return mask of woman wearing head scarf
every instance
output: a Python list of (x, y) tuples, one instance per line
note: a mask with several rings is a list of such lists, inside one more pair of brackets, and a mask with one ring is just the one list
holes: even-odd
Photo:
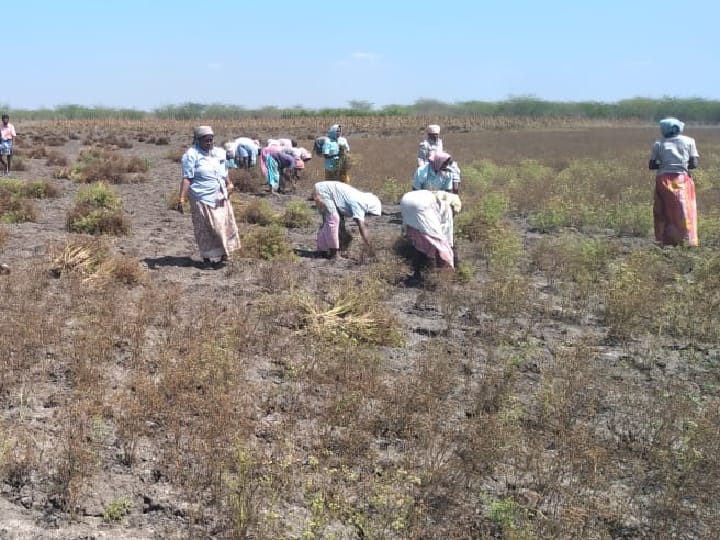
[(264, 147), (260, 154), (260, 162), (262, 170), (267, 179), (270, 191), (273, 195), (285, 191), (287, 183), (291, 180), (288, 171), (294, 169), (296, 165), (295, 157), (284, 147), (274, 144)]
[(419, 143), (418, 152), (418, 159), (417, 166), (420, 167), (428, 163), (429, 157), (432, 153), (441, 152), (443, 151), (443, 143), (439, 136), (440, 134), (440, 126), (435, 124), (427, 125), (426, 133), (426, 137), (423, 141)]
[(324, 165), (325, 171), (325, 179), (340, 181), (349, 184), (350, 180), (347, 156), (350, 152), (350, 148), (346, 138), (341, 135), (341, 125), (335, 124), (328, 129), (327, 136), (323, 142), (322, 153), (325, 159)]
[(413, 180), (413, 189), (416, 190), (424, 189), (433, 191), (442, 190), (458, 194), (460, 189), (460, 170), (450, 155), (441, 151), (431, 153), (427, 164), (418, 167)]
[(295, 157), (295, 163), (294, 174), (292, 178), (293, 188), (296, 186), (296, 182), (302, 178), (302, 174), (305, 168), (306, 162), (312, 160), (312, 155), (306, 148), (297, 146), (297, 142), (293, 139), (292, 143), (292, 147), (289, 152)]
[(327, 252), (331, 258), (335, 258), (340, 247), (340, 235), (341, 229), (347, 234), (344, 230), (344, 222), (341, 218), (352, 217), (357, 224), (363, 241), (367, 248), (372, 251), (365, 219), (366, 214), (381, 216), (381, 202), (374, 194), (360, 191), (342, 182), (336, 181), (323, 181), (315, 184), (313, 194), (318, 210), (322, 216), (323, 222), (317, 234), (317, 250)]
[(461, 210), (461, 201), (457, 195), (442, 191), (419, 190), (406, 193), (400, 200), (400, 206), (405, 233), (412, 243), (416, 253), (413, 259), (414, 279), (421, 279), (420, 271), (425, 258), (439, 265), (455, 268), (453, 216)]
[(178, 210), (182, 212), (183, 206), (189, 195), (189, 200), (195, 237), (205, 268), (219, 268), (228, 260), (230, 253), (240, 247), (238, 230), (232, 206), (229, 200), (229, 193), (234, 187), (228, 179), (228, 171), (225, 165), (226, 151), (213, 146), (214, 135), (211, 126), (200, 126), (194, 129), (193, 145), (186, 151), (182, 158), (182, 178)]
[(659, 121), (662, 138), (654, 142), (649, 163), (649, 169), (657, 171), (653, 208), (655, 241), (663, 245), (675, 245), (686, 244), (692, 246), (698, 245), (695, 185), (688, 171), (697, 167), (699, 155), (693, 138), (683, 135), (684, 123), (675, 118), (670, 117)]

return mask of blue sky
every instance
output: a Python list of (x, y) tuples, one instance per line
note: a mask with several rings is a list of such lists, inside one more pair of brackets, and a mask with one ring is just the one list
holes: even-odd
[(1, 104), (20, 110), (71, 104), (151, 110), (164, 105), (192, 102), (240, 105), (253, 109), (265, 106), (346, 107), (350, 100), (368, 101), (379, 107), (390, 104), (411, 104), (420, 99), (435, 99), (450, 103), (469, 100), (500, 101), (512, 96), (530, 94), (550, 101), (615, 101), (635, 97), (697, 97), (720, 100), (720, 45), (717, 39), (720, 1), (698, 0), (693, 2), (630, 0), (581, 1), (486, 0), (293, 2), (281, 0), (271, 2), (158, 0), (26, 0), (2, 4), (4, 53)]

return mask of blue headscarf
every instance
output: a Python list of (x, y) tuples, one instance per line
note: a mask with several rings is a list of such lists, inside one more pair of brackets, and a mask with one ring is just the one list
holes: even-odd
[(677, 135), (683, 132), (684, 127), (684, 123), (677, 119), (673, 117), (663, 118), (659, 123), (661, 132), (664, 138), (669, 138)]
[(340, 129), (340, 124), (336, 124), (331, 126), (328, 130), (327, 135), (332, 141), (337, 140), (337, 134)]

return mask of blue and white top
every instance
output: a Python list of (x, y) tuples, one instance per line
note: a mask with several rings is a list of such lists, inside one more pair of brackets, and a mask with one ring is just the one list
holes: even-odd
[(341, 136), (337, 137), (338, 125), (332, 125), (329, 129), (322, 148), (322, 153), (325, 158), (324, 165), (325, 170), (330, 171), (336, 170), (340, 157), (340, 152), (341, 148), (347, 154), (350, 150), (350, 148), (346, 138)]
[(425, 190), (436, 191), (440, 190), (447, 191), (452, 191), (454, 182), (460, 182), (460, 170), (454, 162), (445, 170), (435, 171), (431, 162), (417, 168), (413, 181), (413, 189), (418, 190)]
[(203, 151), (197, 144), (187, 150), (182, 158), (182, 177), (190, 180), (190, 195), (204, 204), (216, 208), (218, 201), (228, 199), (227, 184), (228, 170), (226, 166), (226, 154), (225, 150), (215, 147), (208, 152)]
[(381, 202), (374, 194), (366, 192), (362, 192), (355, 188), (342, 182), (336, 181), (322, 181), (315, 184), (314, 188), (317, 196), (322, 202), (327, 212), (332, 213), (336, 212), (341, 215), (347, 217), (351, 217), (363, 221), (366, 214), (381, 215)]

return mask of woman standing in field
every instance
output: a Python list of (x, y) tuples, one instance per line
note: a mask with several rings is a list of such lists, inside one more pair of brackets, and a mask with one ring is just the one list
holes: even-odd
[(350, 151), (350, 148), (346, 138), (341, 135), (342, 126), (335, 124), (328, 129), (327, 136), (323, 142), (322, 151), (324, 158), (325, 179), (339, 181), (348, 184), (350, 183), (348, 155)]
[(9, 122), (9, 115), (3, 114), (1, 118), (2, 123), (0, 126), (0, 163), (4, 168), (4, 173), (7, 174), (10, 172), (11, 160), (13, 153), (13, 145), (16, 134), (14, 125)]
[(195, 238), (198, 245), (204, 268), (221, 268), (228, 259), (231, 253), (240, 247), (239, 236), (232, 206), (229, 200), (229, 192), (233, 189), (233, 185), (228, 179), (228, 171), (225, 164), (226, 154), (224, 150), (213, 146), (214, 135), (211, 126), (200, 126), (194, 129), (193, 145), (186, 151), (182, 158), (182, 178), (177, 209), (181, 212), (189, 194), (189, 200)]
[(440, 134), (440, 126), (435, 124), (427, 125), (426, 132), (426, 138), (419, 143), (418, 152), (418, 157), (417, 166), (421, 167), (428, 163), (430, 155), (436, 152), (443, 152), (443, 143), (439, 136)]
[(693, 138), (683, 135), (684, 123), (673, 117), (664, 119), (659, 122), (662, 138), (654, 142), (649, 162), (649, 169), (657, 171), (653, 208), (655, 241), (662, 245), (677, 245), (686, 244), (692, 246), (698, 245), (695, 185), (688, 171), (697, 167), (699, 155)]
[(315, 184), (313, 194), (318, 210), (322, 216), (323, 222), (317, 234), (317, 250), (323, 252), (327, 252), (330, 258), (336, 258), (340, 245), (340, 235), (345, 226), (344, 222), (341, 218), (352, 217), (357, 224), (363, 241), (367, 249), (372, 253), (372, 249), (365, 221), (366, 214), (381, 216), (381, 202), (374, 194), (360, 191), (345, 183), (337, 181), (323, 181)]

